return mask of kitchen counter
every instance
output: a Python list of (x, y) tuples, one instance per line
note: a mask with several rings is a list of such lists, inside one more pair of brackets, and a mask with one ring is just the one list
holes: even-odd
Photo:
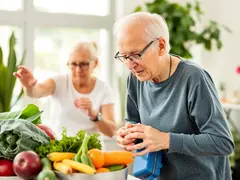
[(128, 175), (128, 179), (126, 180), (140, 180), (140, 179), (135, 177), (131, 175)]
[[(20, 178), (16, 177), (0, 177), (1, 180), (22, 180)], [(131, 175), (128, 175), (128, 179), (126, 180), (141, 180)]]

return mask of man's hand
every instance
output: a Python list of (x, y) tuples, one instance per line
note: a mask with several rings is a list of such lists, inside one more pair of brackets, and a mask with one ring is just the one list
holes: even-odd
[(169, 149), (170, 139), (170, 133), (168, 133), (162, 132), (150, 126), (145, 125), (141, 124), (133, 124), (132, 127), (129, 128), (124, 131), (125, 135), (122, 141), (123, 142), (133, 142), (131, 141), (137, 139), (141, 139), (144, 141), (136, 145), (128, 143), (127, 146), (125, 143), (125, 146), (126, 150), (131, 151), (146, 148), (140, 152), (134, 153), (134, 156), (140, 156), (145, 154), (149, 152), (159, 151), (165, 149)]
[(89, 98), (84, 98), (82, 97), (80, 98), (75, 100), (74, 103), (75, 107), (81, 109), (86, 112), (86, 113), (90, 118), (91, 119), (95, 119), (97, 116), (97, 112), (92, 109), (92, 104), (91, 100), (87, 99)]
[(128, 123), (123, 127), (119, 128), (117, 132), (116, 133), (116, 140), (118, 145), (122, 148), (126, 150), (127, 150), (126, 147), (132, 145), (134, 145), (134, 141), (137, 139), (131, 139), (129, 140), (125, 139), (125, 136), (129, 134), (128, 133), (126, 130), (129, 128), (133, 127), (133, 125), (129, 123)]

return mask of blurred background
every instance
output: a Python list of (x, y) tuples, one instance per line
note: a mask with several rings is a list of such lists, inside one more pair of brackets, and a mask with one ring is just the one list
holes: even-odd
[[(41, 80), (51, 76), (56, 73), (66, 71), (66, 62), (69, 54), (69, 50), (78, 42), (82, 40), (89, 40), (96, 41), (99, 45), (100, 50), (99, 52), (100, 66), (96, 73), (98, 77), (110, 84), (116, 93), (116, 104), (115, 108), (116, 116), (116, 121), (119, 127), (123, 124), (125, 109), (125, 94), (126, 78), (128, 71), (121, 63), (114, 60), (114, 56), (117, 50), (112, 32), (112, 27), (115, 21), (123, 16), (136, 11), (148, 11), (161, 14), (165, 17), (170, 29), (172, 52), (196, 62), (205, 68), (211, 74), (216, 86), (234, 136), (236, 145), (235, 152), (231, 157), (233, 170), (239, 169), (240, 151), (239, 143), (240, 121), (240, 59), (238, 54), (240, 51), (240, 24), (238, 18), (240, 15), (239, 7), (240, 1), (236, 0), (202, 0), (198, 1), (192, 0), (80, 0), (0, 0), (0, 43), (3, 53), (3, 62), (7, 65), (9, 49), (9, 39), (13, 31), (16, 38), (16, 54), (17, 62), (20, 63), (22, 56), (25, 50), (24, 65), (31, 69), (36, 77)], [(46, 122), (49, 117), (51, 99), (47, 98), (43, 98), (39, 100), (27, 98), (24, 94), (14, 105), (22, 88), (17, 80), (13, 93), (11, 110), (19, 109), (24, 107), (30, 103), (34, 103), (44, 110), (43, 118)], [(105, 139), (111, 149), (117, 148), (113, 139)]]

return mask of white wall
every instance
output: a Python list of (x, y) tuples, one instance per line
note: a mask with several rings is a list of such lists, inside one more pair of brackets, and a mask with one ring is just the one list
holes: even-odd
[(220, 51), (214, 51), (210, 52), (202, 51), (202, 57), (201, 61), (205, 68), (209, 70), (216, 82), (221, 81), (226, 82), (228, 94), (231, 96), (233, 90), (237, 87), (240, 89), (240, 76), (237, 76), (235, 69), (237, 65), (240, 65), (240, 56), (239, 58), (240, 47), (239, 43), (240, 39), (240, 22), (239, 24), (240, 10), (239, 12), (240, 1), (236, 0), (228, 0), (227, 2), (223, 0), (213, 0), (209, 1), (205, 0), (202, 4), (204, 9), (206, 13), (205, 20), (213, 19), (220, 23), (225, 25), (231, 29), (232, 33), (230, 34), (225, 31), (222, 31), (222, 35), (223, 47)]

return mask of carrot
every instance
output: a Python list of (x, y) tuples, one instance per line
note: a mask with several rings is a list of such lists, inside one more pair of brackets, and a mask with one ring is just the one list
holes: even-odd
[(129, 164), (133, 162), (134, 161), (133, 154), (131, 152), (125, 151), (107, 151), (109, 152), (104, 152), (104, 164), (103, 166), (120, 165), (125, 164)]
[(96, 169), (96, 172), (99, 173), (110, 172), (110, 170), (106, 168), (101, 167), (101, 168)]
[(104, 162), (104, 155), (102, 151), (98, 149), (92, 149), (88, 151), (88, 155), (92, 161), (93, 164), (96, 169), (101, 168), (103, 166)]

